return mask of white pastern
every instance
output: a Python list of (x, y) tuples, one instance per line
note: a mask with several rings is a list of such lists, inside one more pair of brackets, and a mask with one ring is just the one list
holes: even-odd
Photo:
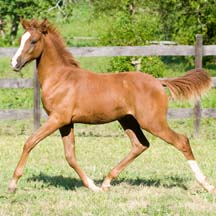
[(214, 190), (214, 186), (213, 186), (210, 184), (209, 183), (199, 167), (196, 161), (194, 160), (188, 160), (188, 162), (191, 168), (194, 173), (197, 180), (207, 191), (211, 191)]
[(21, 37), (21, 41), (20, 46), (15, 54), (12, 59), (11, 63), (12, 67), (16, 67), (17, 63), (17, 60), (18, 58), (21, 54), (27, 40), (30, 38), (31, 34), (28, 32), (27, 32)]
[(102, 189), (94, 184), (94, 181), (88, 177), (87, 176), (88, 185), (89, 189), (90, 189), (96, 192), (98, 191), (102, 191)]

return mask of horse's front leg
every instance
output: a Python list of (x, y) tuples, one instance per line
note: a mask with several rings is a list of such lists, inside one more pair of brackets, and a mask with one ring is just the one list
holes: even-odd
[(100, 191), (101, 189), (94, 184), (93, 180), (90, 179), (79, 166), (76, 160), (75, 149), (75, 144), (74, 131), (73, 124), (71, 124), (60, 128), (60, 132), (63, 140), (64, 147), (65, 157), (68, 163), (76, 172), (78, 174), (84, 185), (85, 186), (90, 189), (94, 191)]
[(13, 175), (13, 177), (9, 185), (9, 191), (14, 192), (15, 192), (17, 187), (17, 183), (19, 179), (22, 175), (23, 174), (23, 170), (25, 166), (28, 156), (31, 151), (39, 142), (62, 126), (62, 125), (59, 120), (59, 119), (61, 119), (56, 116), (50, 116), (47, 122), (42, 126), (35, 132), (29, 137), (25, 144), (23, 148), (23, 151), (19, 161)]

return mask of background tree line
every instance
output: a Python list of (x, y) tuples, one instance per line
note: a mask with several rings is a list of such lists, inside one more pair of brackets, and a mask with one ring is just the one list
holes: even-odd
[[(98, 39), (97, 45), (113, 45), (117, 46), (132, 45), (145, 45), (151, 43), (151, 41), (158, 41), (163, 40), (174, 41), (180, 44), (194, 44), (196, 34), (202, 34), (204, 39), (204, 44), (216, 44), (216, 13), (215, 0), (159, 0), (108, 0), (19, 0), (0, 0), (0, 46), (7, 46), (16, 45), (18, 30), (19, 32), (19, 17), (32, 18), (36, 18), (41, 19), (45, 17), (61, 25), (71, 22), (74, 16), (74, 8), (79, 6), (87, 9), (91, 15), (86, 18), (86, 22), (92, 22), (98, 19), (109, 20), (103, 28), (97, 35)], [(114, 58), (111, 69), (109, 70), (133, 70), (134, 66), (131, 63), (132, 58), (127, 57)], [(145, 66), (141, 70), (160, 71), (163, 65), (159, 57), (147, 57), (141, 59)], [(86, 15), (80, 13), (80, 18)], [(72, 45), (69, 40), (67, 42), (69, 46)]]
[(76, 5), (85, 3), (92, 8), (95, 20), (99, 16), (110, 16), (114, 17), (112, 25), (110, 25), (108, 29), (104, 29), (110, 39), (104, 40), (104, 44), (126, 45), (139, 45), (144, 44), (149, 40), (157, 39), (158, 40), (173, 40), (183, 44), (190, 44), (194, 42), (194, 34), (201, 33), (204, 37), (204, 42), (209, 44), (216, 43), (216, 9), (214, 0), (188, 0), (184, 1), (180, 0), (144, 0), (118, 0), (120, 1), (112, 0), (44, 0), (0, 0), (0, 21), (1, 41), (3, 37), (9, 37), (8, 42), (12, 43), (17, 34), (18, 29), (19, 17), (32, 18), (54, 18), (62, 22), (70, 22), (69, 18), (73, 16), (73, 9)]

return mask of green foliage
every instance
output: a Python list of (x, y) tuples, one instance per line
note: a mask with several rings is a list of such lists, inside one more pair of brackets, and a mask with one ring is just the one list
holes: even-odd
[(110, 67), (108, 68), (108, 72), (117, 72), (130, 71), (134, 71), (136, 70), (134, 66), (132, 64), (132, 58), (130, 57), (120, 56), (122, 57), (115, 57), (111, 59), (110, 63)]
[[(115, 18), (113, 21), (113, 25), (108, 26), (106, 30), (100, 39), (102, 45), (125, 46), (134, 46), (145, 45), (149, 41), (153, 40), (157, 40), (159, 36), (159, 30), (157, 19), (151, 19), (149, 14), (143, 15), (132, 15), (127, 11), (122, 11), (124, 12), (119, 12), (115, 14)], [(132, 63), (134, 57), (114, 57), (111, 62), (111, 66), (107, 71), (132, 71), (136, 70)], [(149, 73), (153, 72), (154, 67), (148, 67)], [(148, 31), (144, 30), (148, 28)], [(157, 71), (153, 73), (158, 73)], [(146, 69), (144, 65), (144, 69)]]
[[(160, 34), (159, 30), (158, 21), (156, 18), (152, 19), (149, 14), (143, 15), (133, 15), (133, 16), (126, 11), (126, 12), (122, 11), (124, 12), (120, 12), (116, 13), (112, 21), (113, 23), (106, 28), (100, 38), (101, 43), (102, 45), (125, 46), (135, 46), (144, 45), (149, 42), (147, 41), (155, 40), (159, 40), (160, 38)], [(145, 30), (148, 29), (148, 31)]]
[(216, 10), (214, 1), (210, 1), (200, 0), (196, 1), (166, 0), (161, 1), (153, 0), (154, 3), (158, 3), (158, 7), (156, 9), (159, 15), (161, 20), (161, 24), (163, 31), (163, 33), (168, 40), (175, 40), (182, 44), (193, 44), (195, 39), (195, 34), (203, 34), (204, 38), (204, 43), (211, 44), (216, 42), (215, 36), (216, 30)]
[[(147, 41), (158, 40), (170, 40), (178, 42), (180, 44), (194, 44), (196, 34), (202, 34), (204, 39), (204, 44), (212, 44), (216, 43), (216, 9), (214, 1), (198, 0), (199, 1), (166, 0), (160, 1), (154, 0), (150, 1), (128, 0), (124, 0), (116, 1), (112, 0), (108, 2), (104, 0), (93, 0), (93, 6), (97, 12), (104, 13), (114, 18), (113, 20), (113, 24), (107, 27), (105, 33), (101, 38), (103, 45), (120, 45), (124, 46), (129, 45), (141, 45), (146, 44)], [(213, 58), (209, 58), (209, 61)]]
[(151, 74), (155, 77), (163, 77), (164, 73), (166, 69), (165, 64), (160, 60), (162, 59), (158, 57), (154, 57), (153, 56), (149, 57), (143, 57), (141, 60), (141, 71)]
[(24, 89), (26, 90), (20, 89), (0, 89), (0, 109), (32, 109), (33, 105), (33, 89)]
[(139, 0), (118, 0), (120, 1), (112, 0), (107, 1), (105, 0), (93, 0), (90, 2), (92, 2), (94, 9), (95, 12), (100, 13), (104, 13), (109, 14), (111, 15), (117, 11), (129, 11), (131, 6), (135, 7), (134, 6), (141, 3), (143, 1)]
[(68, 18), (68, 17), (72, 15), (72, 9), (73, 7), (72, 0), (65, 0), (67, 1), (62, 0), (58, 1), (54, 0), (45, 1), (41, 0), (40, 1), (36, 0), (0, 0), (0, 6), (1, 4), (0, 13), (0, 46), (7, 46), (13, 44), (15, 44), (14, 40), (17, 36), (19, 25), (19, 21), (20, 17), (28, 18), (30, 19), (35, 18), (39, 19), (48, 18), (55, 18), (64, 20)]
[[(155, 77), (163, 77), (164, 73), (166, 69), (165, 65), (161, 60), (159, 57), (143, 57), (138, 59), (138, 60), (141, 60), (141, 71), (151, 74)], [(120, 57), (114, 57), (111, 61), (110, 67), (108, 69), (109, 72), (113, 72), (118, 71), (118, 72), (127, 71), (136, 71), (137, 69), (135, 65), (134, 66), (133, 61), (136, 61), (137, 59), (136, 57), (126, 57), (122, 56)]]

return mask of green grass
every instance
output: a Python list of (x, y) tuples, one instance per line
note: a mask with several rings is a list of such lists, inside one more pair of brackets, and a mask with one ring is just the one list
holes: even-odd
[[(216, 207), (216, 197), (203, 190), (196, 182), (181, 153), (157, 138), (147, 134), (151, 144), (151, 148), (145, 152), (125, 170), (120, 174), (119, 178), (113, 181), (113, 185), (110, 191), (104, 192), (94, 193), (83, 187), (81, 181), (75, 173), (67, 164), (64, 158), (62, 143), (58, 132), (43, 141), (32, 151), (23, 176), (19, 181), (17, 193), (11, 194), (7, 192), (7, 186), (20, 155), (24, 143), (31, 131), (32, 121), (25, 121), (14, 122), (8, 121), (2, 123), (1, 138), (0, 165), (0, 215), (93, 215), (97, 216), (112, 215), (158, 215), (162, 216), (167, 215), (197, 216), (210, 215), (215, 215)], [(96, 184), (100, 185), (104, 177), (112, 167), (113, 167), (127, 154), (130, 149), (130, 143), (116, 123), (98, 126), (90, 125), (76, 125), (76, 147), (77, 159), (80, 165), (91, 178), (95, 180)], [(192, 122), (190, 119), (186, 121), (171, 121), (170, 123), (178, 132), (185, 133), (190, 137), (192, 147), (201, 167), (211, 182), (216, 185), (215, 146), (215, 120), (206, 120), (202, 121), (201, 135), (199, 139), (194, 139), (192, 136), (193, 130), (191, 126)], [(6, 127), (11, 128), (7, 135), (7, 133)]]

